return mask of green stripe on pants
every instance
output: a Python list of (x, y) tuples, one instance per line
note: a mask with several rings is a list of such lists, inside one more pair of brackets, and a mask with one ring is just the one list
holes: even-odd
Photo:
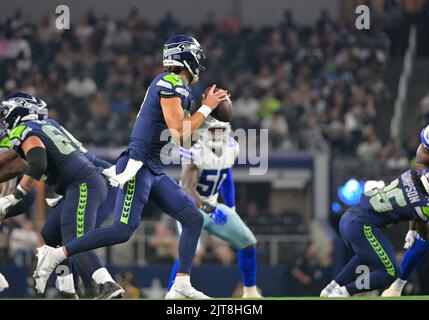
[(364, 225), (364, 232), (365, 236), (373, 249), (380, 259), (385, 267), (388, 274), (392, 276), (395, 276), (395, 268), (389, 257), (374, 235), (372, 231), (372, 229), (370, 225)]
[(136, 177), (133, 177), (132, 179), (128, 181), (127, 186), (127, 190), (125, 198), (121, 217), (120, 221), (126, 224), (128, 224), (129, 217), (131, 210), (132, 203), (134, 195), (136, 183)]
[(77, 217), (76, 226), (77, 232), (76, 237), (78, 238), (84, 235), (84, 228), (85, 212), (87, 201), (87, 183), (83, 183), (79, 185), (79, 198), (77, 210)]

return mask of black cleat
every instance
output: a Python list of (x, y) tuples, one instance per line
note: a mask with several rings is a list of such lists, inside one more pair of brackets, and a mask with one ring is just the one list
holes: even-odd
[(100, 284), (99, 286), (100, 290), (99, 295), (94, 299), (108, 299), (121, 298), (124, 296), (125, 292), (121, 286), (120, 286), (115, 282), (105, 282), (104, 284)]

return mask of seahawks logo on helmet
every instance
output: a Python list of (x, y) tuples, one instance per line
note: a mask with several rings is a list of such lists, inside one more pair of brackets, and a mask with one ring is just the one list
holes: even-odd
[(15, 127), (20, 123), (26, 121), (35, 120), (39, 120), (39, 110), (46, 108), (46, 103), (42, 100), (25, 93), (18, 92), (7, 96), (5, 98), (0, 105), (0, 117), (2, 129), (12, 130)]
[(194, 82), (198, 81), (200, 71), (205, 69), (203, 65), (202, 66), (202, 61), (205, 57), (201, 46), (198, 41), (194, 38), (190, 36), (184, 35), (179, 35), (171, 38), (164, 44), (163, 57), (163, 65), (166, 67), (173, 66), (177, 66), (186, 69), (189, 73), (191, 77), (191, 81)]

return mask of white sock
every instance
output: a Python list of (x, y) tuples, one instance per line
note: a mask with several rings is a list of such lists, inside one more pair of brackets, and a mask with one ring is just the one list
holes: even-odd
[(174, 283), (174, 285), (180, 288), (189, 287), (191, 286), (190, 277), (191, 276), (176, 276)]
[(106, 268), (100, 268), (96, 270), (92, 275), (93, 280), (98, 284), (103, 284), (107, 282), (115, 282)]
[(407, 280), (404, 280), (399, 278), (395, 280), (393, 284), (393, 287), (395, 290), (402, 291), (407, 282)]
[(73, 274), (67, 274), (69, 275), (62, 276), (58, 276), (57, 279), (57, 287), (59, 291), (73, 294), (76, 293), (75, 290), (74, 283)]
[(59, 263), (67, 259), (66, 255), (65, 255), (62, 247), (60, 247), (55, 249), (51, 252), (51, 254), (53, 259)]

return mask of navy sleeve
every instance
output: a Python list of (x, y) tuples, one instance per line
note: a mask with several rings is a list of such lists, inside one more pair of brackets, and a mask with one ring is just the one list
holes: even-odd
[(113, 166), (111, 163), (100, 158), (93, 153), (89, 152), (83, 154), (87, 157), (87, 159), (90, 161), (97, 167), (101, 167), (105, 169), (109, 168)]
[(223, 200), (226, 206), (231, 207), (229, 208), (235, 207), (235, 189), (233, 179), (232, 171), (231, 167), (228, 171), (227, 176), (225, 180), (221, 185), (220, 190)]

